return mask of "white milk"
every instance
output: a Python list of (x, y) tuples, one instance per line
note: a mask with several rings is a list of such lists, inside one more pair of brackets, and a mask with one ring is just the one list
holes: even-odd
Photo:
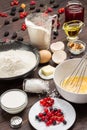
[[(27, 18), (25, 19), (25, 23), (26, 23), (30, 39), (32, 45), (36, 45), (35, 46), (39, 48), (37, 49), (49, 49), (50, 44), (51, 34), (52, 20), (50, 19), (49, 21), (49, 17), (44, 19), (44, 16), (43, 18), (37, 17), (38, 18), (33, 17), (35, 18), (31, 21), (30, 22), (29, 18)], [(42, 24), (38, 26), (38, 22)], [(39, 18), (39, 22), (38, 20)]]

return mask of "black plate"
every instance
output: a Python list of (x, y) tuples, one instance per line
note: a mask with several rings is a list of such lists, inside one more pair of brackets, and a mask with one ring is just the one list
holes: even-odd
[(11, 49), (16, 50), (16, 49), (19, 50), (24, 50), (33, 52), (35, 54), (37, 61), (34, 67), (26, 73), (25, 73), (21, 75), (16, 76), (7, 78), (0, 78), (0, 80), (4, 81), (2, 80), (8, 80), (6, 81), (11, 80), (20, 79), (21, 78), (22, 79), (29, 75), (29, 73), (30, 75), (32, 71), (38, 66), (40, 59), (39, 52), (38, 54), (38, 49), (34, 47), (28, 43), (21, 42), (17, 41), (12, 41), (11, 43), (11, 41), (8, 43), (0, 43), (0, 52), (7, 51)]

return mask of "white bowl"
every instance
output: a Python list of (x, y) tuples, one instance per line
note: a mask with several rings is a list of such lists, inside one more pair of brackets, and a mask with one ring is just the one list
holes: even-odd
[(28, 99), (27, 95), (23, 90), (17, 89), (11, 89), (6, 91), (1, 95), (0, 100), (0, 104), (2, 109), (7, 112), (11, 114), (16, 114), (22, 111), (23, 110), (24, 110), (28, 103)]
[[(61, 86), (61, 81), (65, 78), (69, 76), (75, 68), (75, 67), (79, 62), (81, 59), (82, 58), (73, 58), (75, 59), (70, 59), (65, 61), (56, 67), (54, 74), (54, 78), (53, 79), (57, 89), (61, 96), (67, 100), (74, 103), (78, 103), (82, 104), (83, 103), (87, 103), (87, 94), (83, 94), (71, 92), (64, 90)], [(86, 68), (85, 76), (87, 76), (87, 70)]]

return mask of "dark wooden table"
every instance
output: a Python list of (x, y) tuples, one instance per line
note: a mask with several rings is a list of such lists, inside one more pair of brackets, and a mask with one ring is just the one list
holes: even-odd
[[(21, 30), (21, 26), (24, 21), (24, 19), (21, 19), (15, 22), (12, 22), (12, 19), (14, 16), (8, 15), (8, 17), (0, 17), (0, 39), (5, 39), (4, 35), (3, 37), (5, 31), (9, 31), (9, 36), (5, 38), (11, 39), (13, 32), (17, 32), (17, 37), (22, 36), (24, 38), (24, 42), (29, 42), (29, 39), (27, 31), (28, 30), (24, 31)], [(87, 104), (75, 104), (71, 103), (75, 109), (76, 111), (76, 120), (74, 124), (69, 130), (87, 130)], [(34, 103), (39, 100), (39, 96), (36, 94), (32, 94), (28, 93), (28, 96), (29, 102), (25, 110), (17, 115), (21, 116), (23, 120), (23, 124), (21, 128), (18, 129), (21, 130), (34, 130), (34, 129), (30, 124), (28, 120), (28, 114), (29, 110)], [(10, 126), (10, 119), (15, 115), (11, 115), (5, 112), (0, 108), (0, 130), (12, 130), (12, 128)], [(5, 83), (0, 82), (0, 94), (7, 90), (11, 88), (18, 88), (22, 89), (22, 85), (23, 81), (16, 81), (14, 82), (3, 82)], [(82, 32), (79, 37), (81, 37), (79, 38), (85, 42), (87, 42), (87, 1), (85, 0), (80, 0), (84, 6), (85, 8), (85, 26)], [(60, 17), (60, 22), (61, 24), (59, 30), (58, 29), (59, 34), (56, 39), (53, 39), (53, 35), (51, 42), (55, 42), (59, 40), (63, 41), (65, 44), (66, 46), (66, 38), (65, 34), (62, 29), (62, 25), (64, 21), (64, 14), (61, 14)], [(11, 8), (10, 4), (11, 0), (0, 0), (0, 11), (5, 12), (8, 14), (10, 13)], [(52, 10), (54, 10), (51, 14), (57, 13), (57, 10), (62, 7), (65, 7), (67, 0), (55, 0), (59, 5), (59, 7), (55, 9)], [(33, 12), (34, 10), (29, 11), (29, 0), (20, 0), (20, 2), (18, 6), (16, 6), (17, 8), (16, 14), (15, 16), (17, 16), (19, 15), (18, 10), (21, 3), (25, 3), (27, 5), (27, 9), (29, 12)], [(49, 0), (36, 0), (37, 3), (36, 8), (38, 8), (40, 3), (47, 4), (48, 7), (52, 6), (52, 4), (49, 4)], [(38, 75), (38, 70), (40, 69), (41, 65), (39, 65), (37, 69), (37, 70), (34, 71), (31, 77), (32, 78), (41, 78)], [(53, 80), (50, 80), (50, 94), (55, 88), (55, 86)], [(10, 24), (5, 26), (3, 24), (6, 18), (7, 19), (10, 21)], [(67, 47), (65, 50), (67, 53), (69, 59), (71, 56), (71, 54), (67, 51)], [(55, 66), (57, 66), (52, 63), (52, 61), (50, 61), (50, 65), (51, 64)], [(44, 97), (44, 95), (39, 95), (42, 97)], [(41, 8), (40, 6), (41, 10), (43, 10), (42, 6)], [(78, 56), (79, 57), (80, 57), (84, 54)], [(77, 56), (73, 56), (73, 57), (77, 57)]]

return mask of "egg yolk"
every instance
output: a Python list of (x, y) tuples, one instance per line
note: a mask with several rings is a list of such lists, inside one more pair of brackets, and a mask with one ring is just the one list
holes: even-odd
[(83, 94), (87, 94), (87, 77), (86, 76), (80, 77), (82, 76), (70, 76), (72, 77), (68, 77), (63, 80), (61, 84), (62, 88), (63, 88), (67, 91), (72, 92)]

